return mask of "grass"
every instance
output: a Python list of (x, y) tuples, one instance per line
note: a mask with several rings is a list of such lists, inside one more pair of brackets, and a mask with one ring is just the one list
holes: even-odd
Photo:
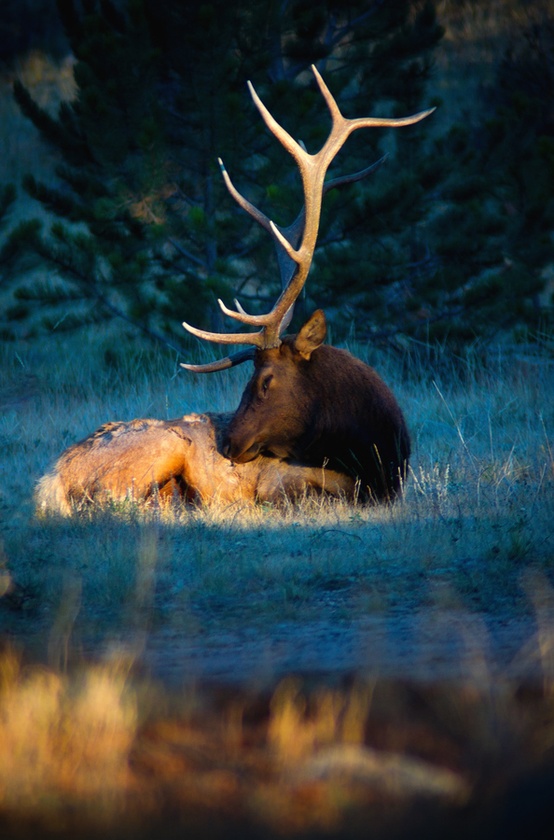
[[(282, 620), (318, 620), (323, 600), (348, 621), (364, 619), (368, 611), (385, 616), (395, 609), (405, 617), (439, 604), (499, 618), (531, 616), (532, 608), (521, 587), (521, 577), (529, 568), (550, 577), (553, 567), (553, 429), (552, 365), (547, 358), (518, 359), (516, 354), (427, 368), (424, 358), (413, 364), (409, 381), (401, 382), (390, 358), (377, 364), (396, 391), (413, 433), (414, 457), (404, 500), (392, 509), (358, 507), (312, 500), (280, 512), (267, 505), (142, 511), (134, 503), (82, 515), (69, 522), (39, 521), (33, 516), (32, 487), (63, 449), (106, 421), (144, 416), (167, 418), (197, 409), (227, 410), (236, 406), (247, 372), (240, 370), (198, 378), (179, 372), (176, 360), (140, 345), (120, 341), (115, 352), (109, 335), (92, 337), (85, 355), (77, 351), (78, 340), (3, 348), (4, 388), (0, 426), (4, 479), (1, 491), (4, 599), (12, 606), (0, 618), (8, 629), (25, 614), (28, 626), (61, 625), (84, 641), (128, 633), (129, 626), (197, 628), (197, 632), (223, 632), (239, 623), (268, 629)], [(68, 598), (76, 601), (71, 627), (58, 616)]]
[(268, 505), (143, 510), (132, 504), (85, 513), (67, 521), (36, 519), (32, 506), (33, 486), (64, 448), (106, 421), (141, 416), (171, 417), (195, 410), (236, 407), (248, 370), (239, 369), (205, 377), (184, 374), (171, 355), (108, 331), (1, 347), (0, 633), (8, 645), (0, 657), (0, 827), (5, 837), (39, 830), (47, 835), (181, 836), (184, 831), (217, 837), (328, 836), (363, 837), (371, 823), (375, 837), (495, 836), (516, 806), (523, 815), (549, 808), (554, 744), (554, 620), (553, 365), (546, 352), (534, 356), (509, 348), (456, 360), (423, 349), (400, 361), (373, 352), (369, 359), (392, 385), (407, 416), (415, 448), (404, 500), (389, 510), (310, 500), (280, 512)]
[(2, 759), (0, 773), (0, 810), (32, 810), (37, 814), (51, 816), (60, 812), (70, 799), (92, 815), (100, 813), (104, 816), (112, 815), (120, 802), (128, 774), (128, 757), (135, 733), (137, 718), (136, 698), (126, 685), (125, 676), (118, 667), (90, 669), (69, 681), (51, 670), (24, 668), (13, 652), (4, 652), (0, 672), (0, 728), (2, 735)]
[[(108, 332), (0, 347), (0, 634), (6, 645), (0, 654), (0, 830), (3, 836), (74, 836), (82, 828), (101, 836), (195, 836), (366, 836), (369, 825), (375, 837), (505, 836), (508, 829), (532, 835), (551, 806), (554, 703), (554, 546), (554, 375), (548, 354), (530, 357), (512, 347), (456, 360), (427, 356), (425, 347), (400, 361), (372, 354), (371, 359), (397, 393), (411, 428), (415, 455), (404, 501), (390, 511), (311, 501), (280, 513), (268, 505), (145, 512), (131, 503), (66, 522), (35, 520), (32, 487), (63, 449), (106, 421), (144, 416), (169, 418), (194, 410), (229, 410), (237, 405), (247, 371), (240, 369), (198, 379), (180, 372), (175, 358)], [(439, 117), (448, 125), (465, 111), (513, 32), (532, 11), (514, 4), (441, 2), (438, 9), (448, 33), (437, 55), (436, 93), (444, 100)], [(56, 162), (5, 92), (0, 98), (3, 181), (31, 172), (48, 180)], [(56, 69), (34, 54), (17, 71), (42, 104), (52, 105), (71, 93), (70, 64)], [(20, 192), (13, 221), (43, 212)]]

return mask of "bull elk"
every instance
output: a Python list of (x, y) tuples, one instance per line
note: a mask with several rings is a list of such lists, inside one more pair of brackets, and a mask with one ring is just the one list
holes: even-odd
[(304, 208), (290, 227), (281, 229), (236, 190), (220, 159), (220, 165), (227, 188), (238, 204), (272, 235), (277, 251), (283, 290), (270, 313), (255, 315), (247, 314), (237, 301), (235, 311), (218, 302), (224, 314), (245, 325), (258, 328), (257, 332), (217, 333), (200, 330), (185, 322), (182, 326), (198, 338), (227, 345), (246, 344), (251, 347), (207, 365), (182, 364), (184, 368), (196, 372), (213, 372), (253, 359), (254, 371), (223, 439), (222, 453), (238, 465), (244, 465), (262, 454), (275, 456), (287, 463), (329, 468), (358, 482), (362, 500), (391, 502), (401, 493), (410, 454), (410, 440), (404, 417), (391, 390), (373, 369), (343, 350), (323, 344), (327, 332), (324, 312), (317, 310), (296, 335), (280, 337), (291, 322), (294, 305), (307, 279), (317, 239), (322, 200), (328, 190), (363, 178), (376, 166), (324, 183), (327, 168), (354, 130), (370, 127), (396, 127), (414, 124), (429, 115), (433, 109), (400, 119), (371, 118), (345, 119), (315, 66), (311, 68), (331, 115), (332, 125), (328, 138), (318, 154), (310, 154), (277, 123), (248, 82), (252, 98), (270, 131), (293, 157), (299, 169), (304, 193)]
[(190, 502), (209, 502), (224, 503), (265, 501), (277, 504), (309, 494), (323, 494), (353, 499), (356, 491), (354, 480), (340, 472), (308, 466), (281, 464), (277, 459), (261, 456), (243, 464), (235, 464), (220, 454), (222, 436), (226, 434), (231, 414), (191, 414), (174, 420), (139, 419), (128, 422), (114, 422), (105, 424), (82, 441), (68, 448), (60, 457), (51, 471), (39, 480), (35, 493), (36, 511), (42, 515), (70, 516), (74, 510), (94, 504), (100, 505), (127, 500), (142, 502), (181, 499)]
[(145, 419), (105, 424), (84, 440), (67, 449), (37, 485), (35, 500), (38, 512), (70, 515), (76, 505), (131, 498), (138, 501), (179, 497), (189, 501), (278, 501), (295, 498), (307, 492), (377, 501), (393, 500), (401, 492), (410, 453), (410, 441), (404, 418), (392, 392), (373, 369), (345, 351), (323, 344), (327, 330), (323, 311), (317, 310), (296, 335), (281, 337), (291, 320), (294, 304), (306, 281), (316, 243), (322, 199), (327, 190), (362, 179), (382, 161), (356, 173), (324, 182), (327, 168), (350, 134), (358, 128), (410, 125), (426, 117), (430, 111), (399, 119), (363, 118), (346, 120), (314, 66), (313, 71), (332, 118), (331, 134), (318, 154), (312, 156), (273, 119), (249, 83), (250, 92), (268, 127), (295, 159), (301, 172), (305, 203), (298, 217), (288, 228), (280, 229), (236, 190), (220, 160), (225, 183), (238, 204), (271, 234), (277, 248), (283, 291), (269, 314), (249, 316), (237, 302), (236, 312), (219, 302), (224, 313), (244, 324), (259, 327), (256, 333), (219, 334), (199, 330), (185, 323), (185, 329), (200, 338), (225, 344), (247, 344), (253, 347), (207, 365), (182, 365), (189, 370), (208, 373), (253, 359), (255, 368), (235, 415), (195, 414), (168, 421)]

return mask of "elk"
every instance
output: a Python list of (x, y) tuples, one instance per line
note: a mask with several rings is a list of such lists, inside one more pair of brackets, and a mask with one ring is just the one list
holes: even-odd
[(235, 464), (220, 454), (221, 442), (231, 418), (231, 414), (190, 414), (173, 420), (139, 419), (128, 422), (107, 422), (85, 439), (68, 448), (60, 457), (51, 471), (39, 480), (35, 493), (35, 506), (39, 515), (71, 516), (76, 509), (126, 500), (141, 502), (163, 502), (176, 499), (191, 503), (271, 502), (277, 505), (288, 499), (293, 500), (308, 494), (322, 494), (354, 499), (356, 491), (355, 481), (342, 473), (308, 466), (283, 464), (275, 458), (260, 456), (242, 464)]
[(206, 365), (182, 364), (187, 370), (204, 373), (226, 368), (253, 359), (254, 371), (235, 414), (193, 414), (172, 420), (143, 419), (105, 424), (82, 441), (67, 449), (36, 487), (35, 500), (37, 512), (70, 516), (76, 506), (128, 499), (143, 501), (179, 498), (189, 502), (269, 501), (275, 503), (313, 493), (343, 497), (349, 500), (393, 501), (401, 492), (410, 453), (410, 442), (405, 420), (392, 392), (373, 369), (343, 350), (323, 344), (326, 333), (325, 315), (318, 309), (296, 335), (281, 337), (292, 319), (294, 304), (306, 281), (316, 243), (323, 195), (330, 189), (359, 180), (377, 168), (382, 160), (359, 172), (323, 183), (329, 165), (353, 130), (365, 127), (396, 127), (416, 123), (432, 111), (398, 119), (371, 118), (345, 119), (315, 67), (311, 68), (332, 116), (331, 133), (319, 153), (310, 156), (271, 116), (249, 83), (250, 93), (268, 127), (295, 159), (302, 177), (305, 204), (296, 220), (287, 228), (279, 228), (236, 190), (220, 160), (224, 181), (237, 203), (271, 234), (276, 246), (283, 290), (271, 312), (255, 316), (247, 314), (236, 300), (236, 312), (219, 301), (223, 312), (242, 323), (260, 328), (256, 333), (221, 334), (199, 330), (184, 322), (183, 327), (199, 338), (226, 344), (248, 344), (252, 347)]
[(284, 463), (328, 468), (357, 481), (361, 500), (376, 502), (394, 501), (401, 493), (410, 455), (410, 439), (405, 420), (394, 395), (375, 370), (343, 350), (323, 344), (326, 334), (325, 315), (318, 309), (295, 335), (282, 337), (292, 318), (294, 305), (307, 280), (316, 244), (323, 196), (329, 189), (359, 180), (375, 169), (375, 164), (362, 171), (324, 183), (328, 167), (353, 131), (370, 127), (395, 127), (411, 125), (427, 117), (434, 108), (405, 118), (345, 118), (316, 68), (311, 68), (331, 116), (332, 126), (328, 138), (317, 154), (310, 154), (276, 121), (248, 82), (251, 96), (267, 127), (294, 159), (301, 174), (305, 204), (296, 220), (287, 228), (280, 228), (236, 190), (221, 160), (219, 164), (227, 187), (235, 201), (273, 237), (277, 252), (283, 290), (270, 313), (249, 315), (236, 300), (234, 310), (217, 301), (224, 314), (245, 325), (258, 328), (257, 332), (219, 333), (204, 331), (183, 322), (184, 328), (200, 339), (228, 345), (246, 344), (251, 347), (206, 365), (181, 364), (186, 370), (203, 373), (224, 369), (251, 359), (254, 363), (254, 373), (247, 384), (238, 407), (227, 428), (221, 450), (234, 464), (243, 465), (263, 454), (279, 458)]

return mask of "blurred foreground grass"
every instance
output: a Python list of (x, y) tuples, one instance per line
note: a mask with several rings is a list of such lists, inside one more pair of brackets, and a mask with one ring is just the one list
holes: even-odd
[(552, 674), (546, 675), (542, 685), (526, 686), (503, 680), (422, 684), (407, 681), (364, 680), (338, 686), (305, 687), (299, 679), (286, 679), (271, 693), (223, 689), (169, 694), (156, 685), (133, 677), (125, 660), (64, 673), (24, 664), (8, 649), (0, 657), (0, 829), (3, 837), (199, 837), (230, 838), (315, 837), (482, 838), (514, 836), (549, 837), (554, 805), (551, 794), (554, 777), (554, 700)]

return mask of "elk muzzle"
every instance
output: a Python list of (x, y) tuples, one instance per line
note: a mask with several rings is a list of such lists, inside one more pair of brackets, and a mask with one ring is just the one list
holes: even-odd
[(249, 442), (245, 445), (239, 441), (228, 436), (223, 440), (222, 451), (224, 456), (234, 462), (239, 463), (245, 463), (254, 459), (260, 454), (262, 448), (261, 444), (255, 441)]

